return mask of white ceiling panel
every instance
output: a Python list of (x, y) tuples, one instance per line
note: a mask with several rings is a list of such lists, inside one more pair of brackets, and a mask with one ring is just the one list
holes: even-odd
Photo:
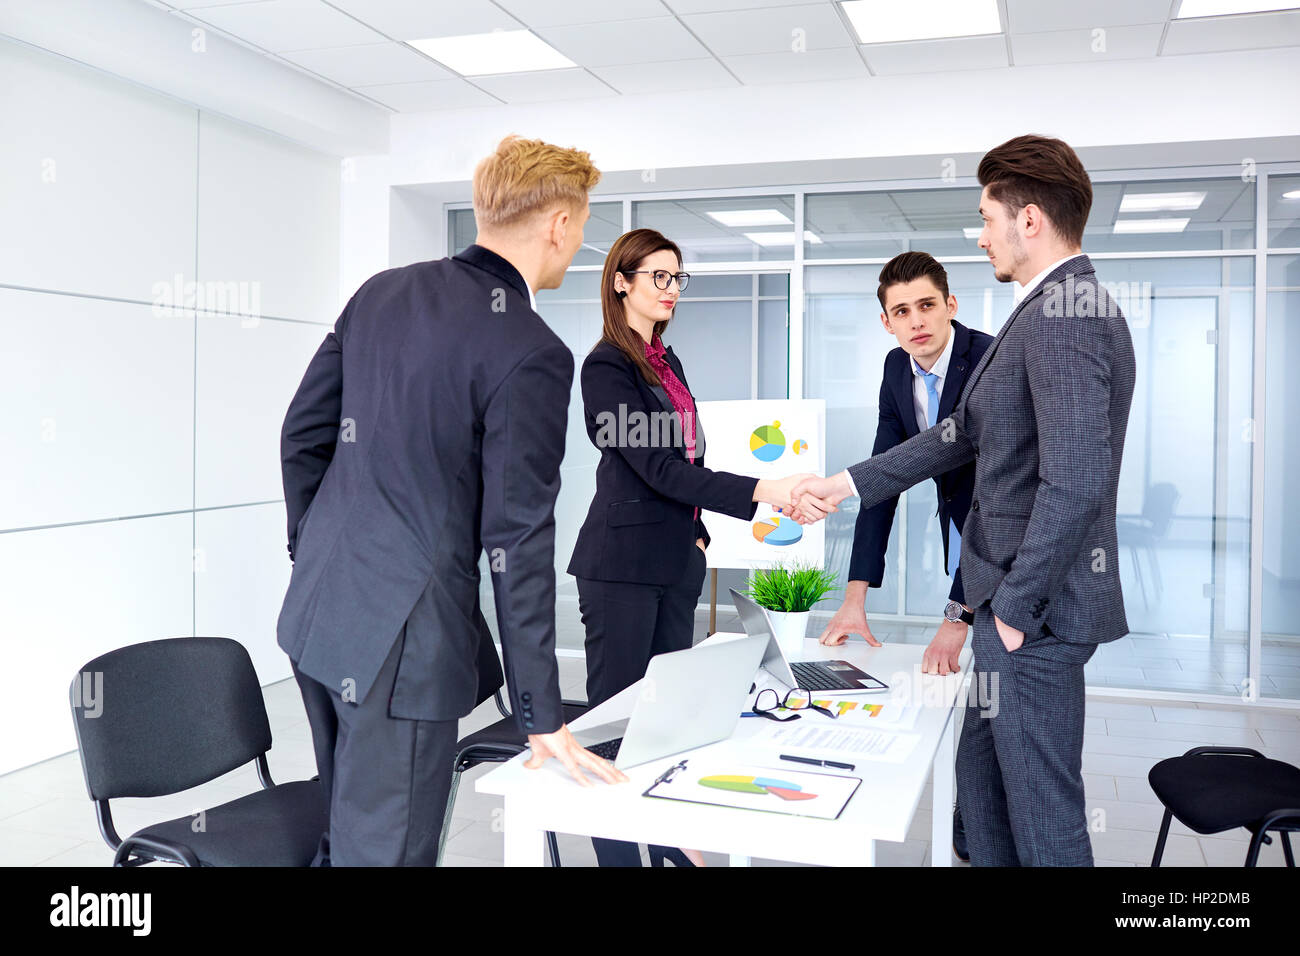
[(1169, 55), (1300, 45), (1300, 11), (1284, 11), (1272, 13), (1171, 21), (1161, 53)]
[(1076, 0), (1007, 0), (1008, 28), (1014, 33), (1035, 33), (1108, 26), (1165, 22), (1171, 11), (1171, 0), (1089, 0), (1083, 3)]
[(285, 53), (286, 59), (346, 87), (452, 79), (455, 75), (430, 59), (401, 43), (385, 43)]
[(798, 38), (808, 50), (841, 48), (852, 46), (855, 41), (832, 6), (826, 5), (785, 6), (733, 12), (719, 12), (682, 17), (685, 24), (717, 56), (788, 52), (792, 50)]
[(583, 69), (566, 69), (483, 76), (474, 77), (474, 84), (509, 103), (523, 103), (611, 96), (617, 96), (617, 92)]
[(861, 47), (873, 71), (880, 75), (890, 75), (989, 69), (1008, 66), (1005, 40), (1002, 35), (956, 38), (867, 45)]
[(647, 19), (544, 28), (534, 32), (576, 63), (587, 67), (608, 66), (629, 63), (692, 59), (708, 56), (709, 52), (673, 17)]
[(1164, 25), (1159, 23), (1130, 26), (1119, 26), (1029, 34), (1016, 34), (1012, 36), (1012, 56), (1017, 66), (1039, 65), (1066, 62), (1099, 61), (1110, 59), (1129, 59), (1156, 56)]
[(788, 52), (727, 57), (722, 61), (745, 85), (758, 85), (776, 83), (791, 83), (843, 79), (867, 78), (870, 74), (854, 48), (829, 50), (811, 50), (801, 53)]
[(277, 53), (295, 50), (336, 47), (381, 42), (386, 38), (342, 12), (318, 0), (260, 0), (256, 2), (191, 10), (190, 15), (266, 50)]
[(394, 39), (406, 40), (485, 33), (498, 29), (508, 30), (519, 29), (522, 24), (489, 0), (355, 0), (327, 0), (331, 4)]
[[(670, 12), (661, 0), (569, 0), (497, 0), (499, 5), (532, 28), (593, 23), (615, 20), (627, 20), (669, 16)], [(672, 5), (680, 14), (679, 3)]]
[(592, 72), (623, 94), (644, 94), (739, 86), (739, 82), (716, 60), (711, 58), (692, 60), (611, 66), (593, 68)]
[(673, 12), (680, 16), (721, 11), (731, 11), (783, 6), (796, 4), (809, 5), (826, 4), (828, 0), (668, 0)]
[[(614, 95), (642, 95), (752, 85), (859, 79), (871, 75), (960, 73), (973, 70), (1151, 58), (1157, 56), (1300, 46), (1300, 10), (1171, 21), (1177, 0), (1000, 0), (1004, 34), (858, 45), (835, 0), (141, 0), (204, 22), (347, 89), (351, 89), (401, 111), (555, 101)], [(391, 42), (527, 29), (573, 61), (578, 68), (495, 75), (465, 83), (453, 71), (401, 43)]]
[(500, 101), (463, 80), (452, 80), (380, 85), (358, 87), (357, 91), (399, 112), (414, 112), (498, 105)]

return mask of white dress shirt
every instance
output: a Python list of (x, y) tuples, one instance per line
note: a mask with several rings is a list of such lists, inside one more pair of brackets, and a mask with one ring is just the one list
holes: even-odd
[(537, 310), (537, 304), (535, 295), (531, 287), (526, 284), (527, 289), (528, 287), (530, 302), (530, 306), (535, 313)]
[[(919, 430), (924, 431), (930, 427), (928, 420), (928, 406), (929, 402), (926, 382), (922, 371), (914, 357), (909, 356), (909, 362), (913, 375), (913, 388), (914, 410)], [(936, 393), (941, 397), (952, 352), (955, 335), (950, 324), (948, 339), (942, 352), (929, 371), (937, 376)]]
[(1083, 252), (1078, 252), (1067, 256), (1051, 264), (1023, 286), (1018, 283), (1013, 283), (1013, 293), (1014, 301), (1017, 305), (1027, 296), (1053, 271), (1064, 263), (1083, 255)]

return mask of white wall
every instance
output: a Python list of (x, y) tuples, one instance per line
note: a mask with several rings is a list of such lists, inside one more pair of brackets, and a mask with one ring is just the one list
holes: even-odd
[[(289, 569), (278, 461), (279, 422), (308, 361), (339, 311), (339, 160), (228, 119), (194, 109), (95, 70), (7, 40), (0, 42), (0, 296), (0, 448), (0, 651), (14, 668), (0, 707), (0, 773), (74, 749), (67, 687), (83, 663), (115, 647), (158, 638), (198, 634), (233, 637), (248, 647), (263, 683), (289, 676), (288, 661), (275, 645), (274, 628)], [(218, 309), (159, 308), (162, 293), (178, 283), (243, 291)]]

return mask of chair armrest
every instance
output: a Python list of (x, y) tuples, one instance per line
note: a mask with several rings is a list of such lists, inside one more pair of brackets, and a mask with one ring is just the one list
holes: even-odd
[(1190, 756), (1207, 754), (1236, 755), (1251, 756), (1266, 759), (1264, 754), (1249, 748), (1208, 746), (1200, 746), (1189, 750), (1182, 756)]
[[(1283, 829), (1300, 831), (1300, 808), (1285, 808), (1272, 811), (1265, 817), (1260, 827), (1261, 832), (1273, 829)], [(1279, 824), (1289, 824), (1284, 827)]]

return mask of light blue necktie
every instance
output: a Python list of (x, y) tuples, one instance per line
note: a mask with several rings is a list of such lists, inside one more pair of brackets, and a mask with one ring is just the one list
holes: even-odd
[[(940, 402), (940, 397), (937, 390), (938, 376), (932, 372), (921, 371), (920, 373), (925, 382), (927, 395), (927, 424), (930, 428), (935, 426)], [(953, 577), (959, 564), (961, 538), (954, 522), (950, 521), (949, 549), (947, 573)]]

